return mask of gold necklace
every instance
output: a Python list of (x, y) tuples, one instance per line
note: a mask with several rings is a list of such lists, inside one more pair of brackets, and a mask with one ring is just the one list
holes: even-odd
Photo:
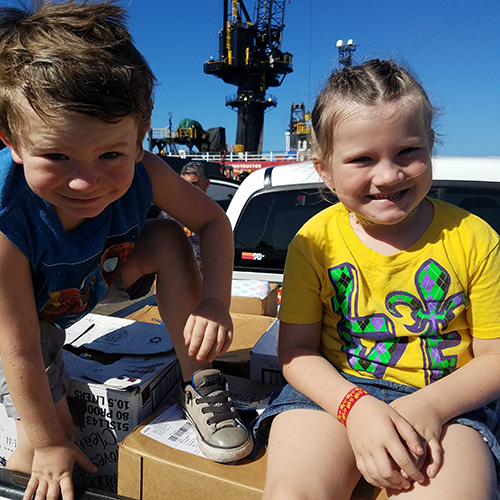
[[(371, 220), (365, 218), (353, 212), (349, 212), (353, 215), (355, 221), (359, 224), (366, 226), (371, 226), (378, 225), (378, 223)], [(418, 209), (420, 205), (419, 203), (415, 208), (410, 211), (404, 219), (409, 218), (413, 216), (418, 210)]]

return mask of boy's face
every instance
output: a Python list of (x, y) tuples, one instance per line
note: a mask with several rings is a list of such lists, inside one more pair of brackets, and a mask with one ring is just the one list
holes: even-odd
[(48, 202), (53, 205), (66, 231), (74, 230), (83, 224), (87, 219), (97, 216), (111, 203), (123, 196), (130, 186), (134, 175), (134, 166), (141, 152), (137, 142), (137, 127), (132, 117), (127, 117), (116, 123), (108, 123), (90, 117), (66, 115), (45, 122), (32, 109), (26, 109), (22, 143), (18, 148), (10, 147), (14, 161), (23, 164), (27, 182), (32, 191)]

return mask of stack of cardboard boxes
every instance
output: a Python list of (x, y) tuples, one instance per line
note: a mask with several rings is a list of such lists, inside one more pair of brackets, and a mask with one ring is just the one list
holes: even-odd
[[(92, 475), (76, 470), (74, 478), (78, 486), (115, 493), (121, 489), (119, 482), (134, 472), (125, 467), (126, 472), (118, 476), (119, 445), (142, 422), (163, 404), (176, 395), (181, 374), (167, 331), (163, 325), (156, 306), (149, 305), (129, 314), (126, 319), (90, 314), (68, 330), (65, 351), (66, 368), (72, 379), (68, 392), (68, 399), (74, 420), (74, 441), (98, 467), (98, 473)], [(248, 381), (250, 370), (250, 350), (275, 320), (277, 309), (277, 286), (273, 285), (265, 298), (234, 296), (231, 310), (235, 331), (234, 341), (229, 351), (215, 361), (215, 366), (227, 374), (239, 376), (243, 381)], [(17, 445), (17, 432), (14, 420), (7, 417), (4, 406), (0, 402), (0, 466), (4, 466)], [(144, 436), (148, 448), (154, 441)], [(185, 452), (176, 452), (183, 456)], [(129, 496), (126, 490), (123, 495)]]
[[(180, 378), (180, 369), (166, 329), (152, 324), (140, 324), (133, 321), (90, 314), (68, 331), (67, 344), (64, 353), (66, 368), (72, 379), (67, 393), (69, 405), (74, 419), (74, 441), (98, 468), (98, 473), (91, 475), (77, 469), (74, 475), (77, 486), (116, 493), (118, 484), (118, 443), (154, 411), (173, 390)], [(0, 403), (0, 462), (4, 465), (17, 445), (17, 432), (14, 420), (7, 417), (4, 406)], [(162, 354), (153, 354), (159, 350)]]
[[(134, 311), (124, 319), (88, 314), (68, 335), (65, 357), (68, 371), (72, 377), (68, 398), (75, 423), (74, 441), (100, 469), (94, 476), (76, 471), (75, 481), (77, 485), (110, 492), (141, 500), (156, 500), (160, 498), (219, 500), (232, 499), (261, 499), (266, 475), (266, 455), (263, 449), (255, 449), (251, 456), (232, 465), (214, 463), (195, 451), (197, 440), (186, 437), (188, 452), (176, 445), (178, 434), (165, 437), (171, 418), (180, 418), (174, 401), (180, 378), (180, 368), (156, 306), (147, 305)], [(234, 325), (234, 340), (229, 350), (214, 361), (214, 366), (226, 374), (238, 409), (246, 405), (245, 418), (256, 416), (257, 405), (282, 381), (277, 356), (277, 285), (271, 285), (265, 297), (233, 297), (230, 310)], [(0, 465), (5, 463), (16, 446), (17, 438), (14, 421), (6, 417), (4, 408), (0, 403)], [(388, 497), (361, 482), (352, 498), (358, 500), (383, 500)], [(190, 425), (184, 420), (180, 424), (184, 433)], [(135, 340), (127, 350), (127, 338)]]
[[(178, 500), (234, 500), (257, 500), (262, 497), (265, 481), (267, 462), (265, 450), (257, 449), (248, 457), (233, 465), (215, 463), (199, 455), (180, 450), (151, 438), (153, 424), (160, 428), (159, 433), (164, 434), (164, 422), (160, 416), (168, 411), (163, 407), (135, 429), (119, 446), (118, 493), (139, 500), (156, 500), (160, 498), (174, 498)], [(234, 326), (234, 340), (228, 352), (215, 360), (214, 365), (226, 374), (237, 407), (241, 399), (260, 401), (274, 388), (283, 382), (277, 356), (278, 321), (276, 317), (277, 309), (277, 286), (271, 286), (271, 292), (265, 299), (233, 297), (231, 310)], [(387, 500), (386, 492), (375, 489), (361, 480), (353, 495), (351, 500)], [(158, 313), (155, 307), (149, 307), (131, 316), (142, 321), (158, 322)], [(269, 316), (263, 314), (268, 311)]]

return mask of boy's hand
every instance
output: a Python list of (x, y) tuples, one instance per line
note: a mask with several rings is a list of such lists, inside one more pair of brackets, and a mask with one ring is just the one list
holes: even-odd
[(232, 320), (227, 307), (221, 301), (214, 299), (204, 299), (188, 319), (184, 331), (185, 344), (188, 346), (188, 354), (200, 361), (205, 359), (210, 363), (218, 356), (224, 353), (229, 347), (232, 341), (233, 333), (233, 327)]
[(348, 436), (355, 455), (358, 469), (369, 483), (379, 488), (387, 488), (400, 490), (411, 488), (411, 481), (423, 482), (425, 478), (416, 463), (425, 452), (420, 438), (414, 428), (396, 411), (388, 405), (370, 396), (360, 399), (352, 409), (348, 416), (347, 425)]
[(426, 440), (429, 456), (427, 462), (426, 473), (429, 478), (435, 477), (442, 465), (443, 459), (443, 450), (441, 446), (441, 438), (443, 422), (440, 416), (436, 402), (420, 390), (408, 395), (397, 399), (390, 404), (402, 417), (409, 422), (418, 433)]
[(63, 500), (74, 500), (74, 492), (72, 476), (75, 463), (88, 473), (95, 473), (97, 468), (74, 443), (67, 439), (55, 446), (48, 446), (43, 448), (35, 449), (31, 476), (24, 494), (23, 500), (29, 500), (34, 496), (35, 500), (55, 499), (59, 498), (60, 492)]

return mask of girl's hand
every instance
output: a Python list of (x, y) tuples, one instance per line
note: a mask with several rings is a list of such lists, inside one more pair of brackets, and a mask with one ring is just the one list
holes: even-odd
[(358, 469), (367, 481), (375, 487), (401, 490), (411, 488), (411, 481), (423, 482), (425, 478), (416, 463), (424, 454), (424, 450), (421, 440), (416, 431), (400, 414), (388, 405), (370, 396), (366, 396), (360, 399), (352, 408), (347, 419), (347, 432), (355, 456)]
[(426, 396), (425, 391), (419, 390), (412, 394), (397, 399), (390, 404), (402, 417), (409, 422), (418, 433), (426, 441), (428, 455), (427, 466), (425, 472), (429, 478), (435, 477), (441, 468), (443, 460), (443, 451), (441, 445), (441, 440), (442, 428), (444, 423), (441, 418), (438, 410), (438, 406), (433, 398)]
[(232, 320), (227, 307), (221, 302), (215, 299), (204, 299), (200, 304), (190, 317), (189, 317), (184, 330), (184, 337), (189, 356), (195, 357), (199, 361), (206, 359), (209, 363), (227, 350), (231, 344), (233, 336), (233, 327)]
[(74, 490), (72, 477), (74, 465), (76, 464), (88, 473), (95, 473), (97, 468), (83, 453), (74, 443), (67, 439), (58, 445), (35, 449), (31, 477), (24, 493), (23, 500), (29, 500), (34, 496), (35, 500), (54, 499), (59, 498), (60, 492), (63, 500), (74, 500)]

